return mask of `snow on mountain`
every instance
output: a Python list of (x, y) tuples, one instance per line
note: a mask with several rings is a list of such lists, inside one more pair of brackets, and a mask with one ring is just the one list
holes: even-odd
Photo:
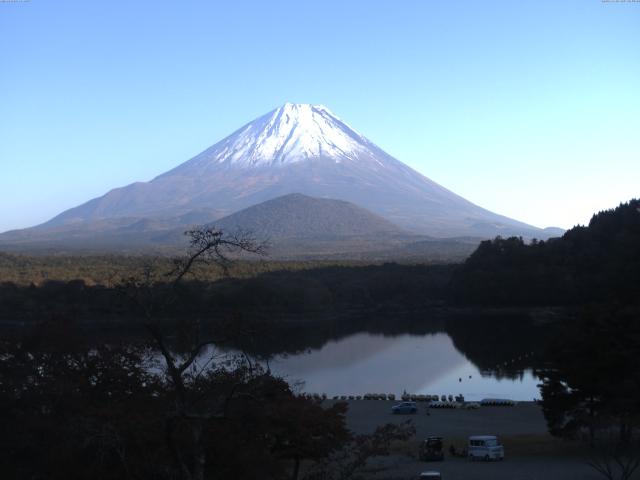
[(331, 159), (337, 163), (344, 161), (357, 161), (359, 157), (375, 155), (376, 146), (336, 116), (327, 108), (321, 105), (299, 104), (286, 103), (286, 104), (249, 123), (183, 165), (194, 170), (205, 171), (210, 167), (221, 165), (240, 167), (284, 166), (306, 160), (313, 157), (322, 157)]
[(375, 213), (409, 231), (436, 237), (519, 235), (526, 237), (546, 238), (550, 235), (542, 230), (481, 208), (429, 179), (388, 154), (344, 122), (322, 105), (296, 104), (287, 103), (249, 123), (196, 156), (148, 182), (139, 182), (112, 190), (106, 194), (62, 213), (50, 221), (20, 235), (28, 235), (53, 229), (63, 232), (68, 228), (89, 229), (97, 225), (122, 224), (125, 220), (153, 219), (153, 224), (167, 224), (166, 219), (191, 218), (194, 212), (209, 212), (219, 218), (271, 199), (292, 193), (351, 202)]

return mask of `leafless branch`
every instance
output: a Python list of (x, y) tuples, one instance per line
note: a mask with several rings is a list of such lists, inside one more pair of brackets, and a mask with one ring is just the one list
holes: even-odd
[(204, 228), (185, 231), (190, 240), (189, 251), (184, 259), (174, 261), (175, 268), (167, 276), (174, 277), (173, 284), (177, 285), (192, 269), (194, 265), (201, 263), (207, 265), (216, 265), (221, 268), (226, 277), (232, 262), (229, 255), (237, 253), (248, 253), (263, 256), (267, 251), (267, 246), (265, 242), (258, 241), (250, 232), (239, 230), (234, 233), (230, 234), (214, 228)]

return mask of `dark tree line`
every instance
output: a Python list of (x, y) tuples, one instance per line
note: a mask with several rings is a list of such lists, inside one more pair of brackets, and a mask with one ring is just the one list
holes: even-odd
[(592, 445), (599, 433), (615, 430), (620, 444), (629, 444), (640, 426), (640, 326), (640, 322), (636, 314), (603, 307), (591, 307), (585, 309), (579, 319), (564, 324), (558, 338), (549, 349), (549, 368), (539, 371), (542, 379), (543, 407), (551, 433), (563, 437), (573, 437), (586, 436)]
[(587, 227), (576, 227), (566, 232), (563, 237), (542, 241), (534, 241), (528, 244), (521, 238), (499, 238), (482, 242), (478, 248), (455, 274), (451, 286), (451, 298), (458, 303), (489, 305), (580, 305), (596, 302), (638, 303), (640, 287), (640, 200), (632, 200), (612, 210), (604, 211), (594, 215)]
[(585, 308), (576, 320), (563, 324), (558, 338), (549, 349), (547, 367), (539, 371), (541, 380), (542, 406), (550, 433), (558, 437), (584, 441), (591, 447), (588, 464), (605, 477), (611, 479), (629, 479), (640, 466), (640, 361), (640, 319), (635, 311), (600, 305)]
[[(264, 273), (255, 277), (241, 278), (223, 278), (212, 281), (202, 273), (210, 269), (198, 267), (194, 270), (200, 274), (187, 277), (180, 282), (180, 296), (163, 308), (163, 315), (174, 318), (184, 315), (203, 315), (214, 311), (240, 313), (273, 318), (272, 314), (324, 314), (352, 309), (417, 308), (442, 303), (453, 267), (388, 264), (365, 266), (328, 266), (314, 269), (290, 270)], [(0, 283), (0, 320), (30, 322), (54, 316), (62, 316), (84, 322), (104, 323), (129, 321), (140, 312), (124, 301), (114, 281), (111, 287), (103, 285), (89, 285), (81, 280), (44, 282), (40, 285), (21, 286), (8, 282)], [(159, 292), (172, 286), (164, 276), (153, 283), (153, 287)], [(154, 271), (169, 271), (174, 267), (164, 262), (160, 264), (151, 263)]]

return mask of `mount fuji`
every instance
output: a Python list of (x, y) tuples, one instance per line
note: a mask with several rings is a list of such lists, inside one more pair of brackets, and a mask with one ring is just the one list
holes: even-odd
[(314, 197), (347, 201), (369, 210), (406, 231), (433, 237), (487, 237), (511, 235), (542, 238), (550, 236), (549, 232), (483, 209), (431, 180), (386, 153), (323, 106), (287, 103), (247, 124), (196, 156), (148, 182), (139, 182), (116, 189), (60, 214), (44, 224), (28, 229), (0, 234), (0, 243), (19, 243), (50, 239), (81, 238), (87, 231), (112, 237), (126, 231), (129, 239), (135, 232), (167, 230), (190, 224), (211, 222), (243, 209), (280, 196), (296, 193)]

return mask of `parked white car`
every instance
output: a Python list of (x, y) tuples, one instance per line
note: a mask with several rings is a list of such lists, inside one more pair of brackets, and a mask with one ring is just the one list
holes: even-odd
[(421, 472), (417, 479), (419, 479), (440, 480), (442, 480), (442, 476), (441, 476), (440, 472), (434, 471), (424, 471), (425, 472)]
[(405, 401), (391, 407), (391, 412), (394, 414), (417, 414), (417, 406), (415, 402)]
[(481, 435), (479, 436), (470, 436), (468, 443), (468, 457), (472, 460), (483, 460), (487, 461), (496, 460), (504, 460), (504, 448), (496, 436), (490, 435)]

